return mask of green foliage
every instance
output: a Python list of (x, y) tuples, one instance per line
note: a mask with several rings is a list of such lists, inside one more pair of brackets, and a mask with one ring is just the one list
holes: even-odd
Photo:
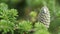
[(0, 31), (4, 30), (3, 31), (3, 33), (6, 33), (10, 31), (12, 32), (13, 31), (15, 26), (14, 22), (11, 22), (7, 20), (1, 20), (0, 23)]
[[(15, 33), (14, 30), (18, 29), (19, 31), (18, 30), (19, 34), (25, 34), (23, 33), (30, 34), (29, 32), (31, 31), (33, 27), (32, 22), (28, 21), (29, 20), (24, 21), (24, 20), (19, 22), (15, 20), (17, 19), (15, 18), (19, 15), (17, 15), (18, 13), (16, 9), (8, 9), (8, 6), (4, 3), (0, 3), (1, 8), (0, 9), (0, 19), (1, 17), (0, 22), (0, 31), (3, 31), (2, 34), (8, 34), (6, 33), (11, 31), (11, 34), (14, 34)], [(47, 28), (42, 24), (38, 22), (39, 23), (35, 23), (34, 28), (35, 32), (33, 33), (35, 34), (39, 33), (37, 34), (43, 33), (43, 31), (45, 31), (44, 34), (46, 32), (47, 34)], [(30, 15), (32, 16), (30, 17), (35, 17), (36, 16), (36, 12), (32, 12)], [(35, 14), (35, 15), (34, 16), (34, 14)], [(16, 22), (17, 22), (17, 23), (16, 24)], [(39, 32), (39, 30), (40, 30), (40, 31)]]
[(49, 34), (48, 31), (43, 30), (39, 30), (34, 33), (35, 34)]
[(13, 33), (11, 34), (13, 34), (14, 29), (15, 25), (14, 22), (15, 24), (17, 14), (17, 10), (13, 9), (9, 10), (7, 5), (4, 3), (0, 3), (0, 31), (4, 30), (3, 31), (3, 33), (1, 34), (4, 34), (10, 31)]
[(36, 17), (37, 13), (34, 11), (33, 10), (30, 14), (30, 15), (32, 18)]
[(24, 31), (30, 31), (32, 28), (32, 22), (28, 21), (23, 21), (19, 23), (19, 29), (23, 30)]
[(47, 29), (44, 25), (45, 24), (43, 24), (39, 22), (38, 22), (36, 23), (35, 24), (35, 33), (33, 34), (49, 34), (48, 30)]
[[(24, 14), (25, 13), (25, 9), (27, 6), (30, 7), (30, 9), (29, 8), (27, 9), (26, 13), (28, 10), (29, 9), (29, 10), (32, 9), (33, 11), (29, 13), (29, 15), (34, 22), (37, 17), (36, 15), (38, 13), (38, 11), (40, 11), (40, 9), (42, 6), (46, 5), (49, 9), (50, 10), (50, 14), (51, 14), (51, 23), (50, 24), (49, 30), (52, 34), (60, 34), (60, 28), (58, 29), (58, 27), (60, 27), (60, 2), (59, 2), (60, 0), (0, 0), (0, 32), (3, 31), (2, 34), (7, 34), (7, 32), (10, 32), (11, 34), (15, 34), (15, 32), (19, 33), (19, 34), (25, 34), (26, 33), (26, 34), (31, 34), (31, 33), (29, 33), (30, 30), (32, 30), (33, 25), (32, 24), (33, 22), (32, 21), (30, 22), (30, 21), (28, 21), (29, 19), (26, 20), (24, 21), (23, 18), (21, 18), (22, 19), (22, 22), (20, 21), (20, 22), (18, 22), (17, 17), (19, 16), (20, 18), (21, 16), (19, 16), (19, 14), (21, 15), (24, 14), (23, 16), (24, 16), (25, 19), (25, 16), (24, 16), (25, 14)], [(33, 32), (33, 34), (49, 34), (49, 32), (48, 32), (47, 28), (42, 23), (39, 23), (39, 22), (38, 23), (35, 22), (34, 27), (33, 29), (35, 30), (35, 32)], [(36, 12), (33, 12), (35, 8), (36, 9)], [(16, 8), (16, 9), (11, 9), (11, 8)], [(14, 30), (18, 29), (17, 31)], [(2, 4), (1, 2), (3, 2)], [(21, 8), (23, 8), (22, 10)], [(39, 9), (37, 9), (38, 7)], [(23, 13), (21, 13), (23, 11)], [(18, 14), (19, 11), (19, 14)], [(7, 3), (5, 4), (5, 3)], [(27, 3), (25, 4), (25, 3)], [(16, 9), (18, 9), (16, 10)], [(17, 11), (18, 10), (18, 12)], [(18, 18), (18, 19), (20, 19)], [(18, 30), (20, 30), (18, 31)], [(7, 5), (6, 4), (7, 4)], [(27, 5), (26, 5), (27, 4)], [(9, 8), (8, 7), (9, 7)], [(24, 11), (23, 10), (24, 10)], [(26, 17), (27, 18), (27, 17)], [(29, 17), (28, 17), (29, 18)], [(10, 31), (11, 31), (11, 32)], [(15, 32), (14, 31), (15, 31)]]
[(0, 6), (1, 7), (0, 10), (0, 18), (3, 19), (13, 21), (16, 19), (18, 13), (16, 9), (13, 9), (9, 10), (7, 5), (5, 3), (1, 3)]
[(35, 27), (34, 25), (35, 29), (42, 30), (40, 29), (46, 30), (48, 29), (44, 26), (45, 25), (39, 22), (37, 22), (36, 24), (35, 22)]

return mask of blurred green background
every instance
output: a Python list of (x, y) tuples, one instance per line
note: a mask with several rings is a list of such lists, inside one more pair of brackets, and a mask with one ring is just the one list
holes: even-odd
[[(42, 7), (45, 5), (48, 7), (51, 15), (51, 22), (50, 22), (50, 27), (49, 27), (48, 31), (50, 34), (60, 34), (60, 0), (0, 0), (0, 3), (6, 3), (1, 6), (0, 6), (1, 9), (0, 12), (1, 12), (1, 10), (7, 11), (7, 13), (12, 13), (13, 15), (12, 15), (13, 17), (9, 17), (9, 16), (12, 16), (9, 14), (9, 16), (7, 16), (10, 19), (10, 21), (15, 22), (17, 20), (18, 22), (21, 22), (25, 20), (30, 20), (31, 22), (35, 22), (36, 21), (37, 16), (42, 6)], [(17, 12), (18, 12), (18, 17), (16, 17), (16, 20), (15, 19), (14, 16), (17, 16), (15, 14), (17, 14)], [(38, 32), (38, 34), (39, 34), (39, 32), (42, 32), (43, 30), (35, 32), (34, 34)], [(30, 23), (29, 26), (27, 25), (25, 27), (27, 26), (29, 28), (30, 27), (31, 28), (32, 25), (30, 26)], [(8, 8), (4, 5), (7, 4), (8, 5)], [(25, 23), (24, 24), (22, 23), (22, 25), (19, 26), (19, 27), (25, 24)], [(1, 21), (9, 20), (7, 19)], [(25, 34), (25, 33), (20, 33), (20, 34)], [(16, 32), (19, 32), (17, 29)], [(44, 34), (45, 32), (40, 34)], [(1, 7), (4, 7), (4, 8), (1, 8)], [(11, 11), (11, 12), (8, 12), (8, 11)], [(15, 27), (12, 27), (12, 29)], [(21, 28), (24, 28), (24, 27), (21, 27)], [(30, 20), (31, 18), (32, 20)], [(5, 12), (3, 13), (4, 14)], [(5, 18), (5, 17), (2, 17)], [(14, 26), (14, 25), (11, 25)], [(16, 11), (18, 11), (16, 12)], [(14, 14), (14, 13), (16, 13)], [(12, 33), (12, 34), (14, 34)], [(6, 9), (6, 10), (5, 10)], [(15, 10), (16, 9), (16, 10)], [(12, 12), (13, 12), (13, 13)], [(7, 15), (7, 14), (6, 14)], [(1, 20), (1, 19), (0, 20)], [(9, 21), (8, 21), (9, 22)], [(5, 30), (4, 31), (5, 31)], [(13, 31), (12, 32), (13, 32)], [(5, 33), (4, 33), (5, 34)], [(19, 34), (19, 33), (18, 33)], [(29, 33), (30, 34), (30, 33)], [(48, 33), (47, 34), (48, 34)]]

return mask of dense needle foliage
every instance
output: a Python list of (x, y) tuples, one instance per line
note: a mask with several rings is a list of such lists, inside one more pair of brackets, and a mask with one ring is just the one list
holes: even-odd
[[(60, 0), (0, 0), (0, 34), (60, 34)], [(37, 17), (40, 11), (43, 6), (47, 6), (50, 12), (50, 17), (51, 15), (50, 19), (51, 17), (50, 25), (48, 29), (45, 27), (43, 23), (37, 21)]]

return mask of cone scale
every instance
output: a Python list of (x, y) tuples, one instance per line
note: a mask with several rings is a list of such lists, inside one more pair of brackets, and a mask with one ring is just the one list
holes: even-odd
[(45, 7), (42, 7), (39, 14), (38, 15), (38, 21), (39, 21), (44, 24), (47, 28), (49, 28), (50, 22), (50, 13), (48, 8), (46, 7), (48, 6), (43, 6)]

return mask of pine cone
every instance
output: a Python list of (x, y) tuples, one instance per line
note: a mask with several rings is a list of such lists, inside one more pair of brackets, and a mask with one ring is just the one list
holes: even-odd
[(43, 8), (42, 6), (40, 13), (38, 15), (38, 21), (39, 21), (44, 24), (47, 28), (49, 28), (50, 20), (50, 14), (48, 9), (45, 5)]

